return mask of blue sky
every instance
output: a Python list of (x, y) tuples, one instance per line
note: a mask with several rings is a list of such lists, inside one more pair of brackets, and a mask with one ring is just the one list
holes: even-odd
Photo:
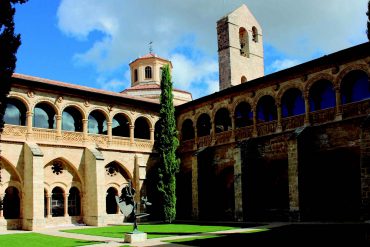
[(31, 0), (25, 4), (17, 6), (16, 19), (16, 31), (22, 35), (22, 44), (18, 51), (18, 59), (16, 72), (29, 75), (97, 88), (118, 92), (129, 87), (129, 63), (137, 58), (149, 52), (148, 43), (153, 40), (154, 53), (171, 60), (173, 64), (173, 80), (177, 88), (190, 91), (195, 99), (218, 90), (218, 74), (216, 21), (245, 2), (263, 28), (265, 72), (267, 74), (343, 49), (366, 42), (366, 20), (367, 0), (263, 0), (158, 0), (154, 1), (144, 0), (51, 0)]

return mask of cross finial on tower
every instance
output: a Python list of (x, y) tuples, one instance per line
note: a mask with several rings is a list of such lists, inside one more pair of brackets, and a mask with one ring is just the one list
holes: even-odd
[(149, 53), (152, 54), (153, 54), (153, 47), (152, 46), (153, 42), (151, 40), (149, 43)]

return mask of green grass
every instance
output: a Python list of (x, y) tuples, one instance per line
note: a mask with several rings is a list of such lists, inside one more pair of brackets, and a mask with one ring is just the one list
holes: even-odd
[(13, 247), (25, 246), (30, 247), (51, 247), (49, 246), (56, 247), (63, 247), (80, 246), (96, 244), (101, 242), (92, 241), (75, 239), (59, 237), (51, 236), (46, 235), (37, 233), (22, 233), (18, 234), (10, 234), (0, 235), (0, 246)]
[[(222, 226), (202, 225), (176, 224), (157, 224), (153, 225), (149, 224), (143, 224), (139, 226), (139, 230), (148, 234), (148, 238), (156, 238), (183, 235), (196, 234), (208, 232), (220, 231), (234, 229), (238, 229), (239, 227)], [(71, 230), (63, 230), (66, 232), (82, 234), (100, 236), (119, 238), (123, 237), (125, 233), (128, 233), (132, 231), (132, 225), (126, 225), (124, 226), (115, 226), (107, 227), (91, 228)]]

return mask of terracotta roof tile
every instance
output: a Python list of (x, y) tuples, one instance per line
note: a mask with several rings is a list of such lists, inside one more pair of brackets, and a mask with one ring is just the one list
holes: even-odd
[[(126, 89), (121, 92), (124, 93), (128, 91), (149, 90), (160, 90), (160, 85), (154, 83), (152, 84), (142, 84), (131, 87)], [(173, 90), (179, 92), (190, 94), (192, 93), (186, 91), (174, 88)]]

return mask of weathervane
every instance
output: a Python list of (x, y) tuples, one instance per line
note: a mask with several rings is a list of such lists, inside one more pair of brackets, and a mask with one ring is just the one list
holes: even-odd
[(151, 40), (149, 43), (149, 53), (152, 54), (153, 54), (153, 47), (152, 46), (153, 42)]

